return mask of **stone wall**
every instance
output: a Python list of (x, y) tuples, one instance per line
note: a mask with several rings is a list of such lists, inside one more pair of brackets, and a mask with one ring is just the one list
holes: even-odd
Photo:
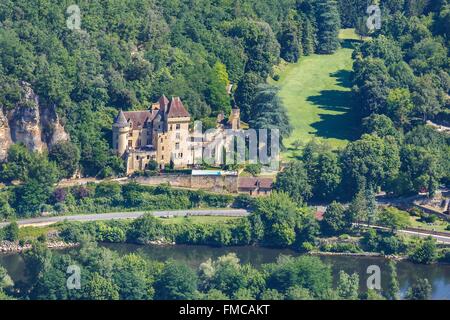
[(153, 185), (168, 184), (173, 187), (190, 188), (221, 193), (237, 193), (238, 189), (238, 176), (195, 176), (179, 174), (165, 174), (161, 175), (148, 177), (139, 177), (134, 179), (137, 183), (145, 185)]

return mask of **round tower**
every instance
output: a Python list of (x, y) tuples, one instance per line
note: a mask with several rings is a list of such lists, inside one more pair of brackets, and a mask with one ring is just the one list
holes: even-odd
[(127, 150), (128, 142), (128, 135), (130, 127), (122, 110), (121, 110), (118, 115), (114, 124), (113, 125), (113, 146), (119, 156), (123, 156)]

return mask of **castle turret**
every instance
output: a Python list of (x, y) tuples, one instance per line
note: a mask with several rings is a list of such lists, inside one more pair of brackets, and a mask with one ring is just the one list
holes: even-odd
[(236, 108), (233, 108), (230, 115), (229, 122), (230, 125), (232, 130), (239, 130), (240, 128), (240, 109)]
[(119, 156), (123, 156), (127, 150), (128, 142), (128, 134), (130, 130), (130, 127), (126, 118), (122, 110), (121, 109), (113, 125), (113, 146)]

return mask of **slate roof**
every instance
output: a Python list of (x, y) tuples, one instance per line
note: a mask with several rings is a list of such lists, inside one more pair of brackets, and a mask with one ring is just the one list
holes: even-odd
[(245, 177), (239, 177), (238, 184), (239, 189), (248, 189), (252, 190), (257, 189), (272, 189), (273, 183), (273, 179), (269, 178), (246, 177)]
[(185, 108), (179, 97), (172, 97), (172, 99), (170, 103), (169, 109), (167, 113), (168, 118), (191, 117), (189, 113)]

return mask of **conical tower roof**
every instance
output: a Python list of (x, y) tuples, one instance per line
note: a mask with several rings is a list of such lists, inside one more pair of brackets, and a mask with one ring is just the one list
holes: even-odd
[(128, 122), (125, 116), (123, 111), (121, 109), (117, 117), (116, 118), (114, 125), (117, 127), (124, 127), (128, 126)]

